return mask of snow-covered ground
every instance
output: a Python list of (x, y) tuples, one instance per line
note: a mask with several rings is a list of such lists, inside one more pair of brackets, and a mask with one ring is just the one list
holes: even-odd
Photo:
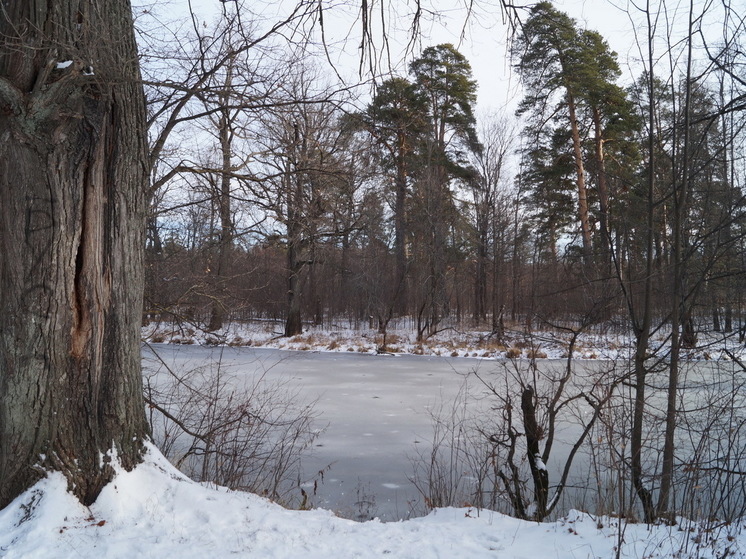
[[(303, 334), (288, 338), (282, 337), (282, 324), (277, 322), (232, 323), (217, 332), (209, 332), (193, 324), (174, 324), (155, 321), (142, 329), (142, 339), (149, 342), (183, 344), (249, 346), (291, 350), (374, 353), (382, 352), (455, 357), (475, 357), (492, 359), (521, 358), (565, 358), (568, 354), (570, 332), (557, 329), (536, 330), (530, 336), (520, 329), (507, 329), (503, 338), (499, 341), (487, 331), (474, 328), (446, 328), (422, 342), (417, 343), (414, 329), (392, 327), (385, 338), (374, 329), (355, 329), (341, 325), (337, 327), (316, 327), (306, 326)], [(619, 329), (610, 326), (581, 333), (577, 338), (573, 352), (574, 358), (611, 360), (628, 358), (632, 355), (634, 343), (631, 333), (620, 333)], [(744, 344), (739, 342), (737, 333), (700, 332), (697, 349), (683, 351), (682, 358), (691, 360), (730, 359), (729, 353), (738, 357), (746, 356)], [(650, 341), (651, 349), (666, 351), (668, 344), (668, 332), (658, 332)]]
[(325, 510), (295, 511), (285, 509), (255, 495), (206, 487), (186, 479), (151, 447), (144, 463), (131, 472), (120, 471), (91, 507), (84, 507), (66, 491), (66, 482), (58, 472), (49, 475), (0, 512), (0, 556), (6, 559), (165, 558), (243, 557), (250, 558), (350, 558), (463, 559), (496, 558), (504, 559), (553, 558), (693, 558), (746, 557), (746, 533), (743, 522), (705, 527), (680, 522), (673, 526), (619, 523), (617, 518), (595, 517), (572, 510), (567, 517), (552, 523), (525, 522), (485, 510), (441, 508), (422, 518), (393, 523), (370, 522), (360, 523), (339, 518)]

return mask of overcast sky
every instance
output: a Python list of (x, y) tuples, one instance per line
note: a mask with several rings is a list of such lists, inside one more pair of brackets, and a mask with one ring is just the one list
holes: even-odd
[[(478, 0), (464, 30), (467, 0), (420, 0), (423, 13), (419, 43), (406, 61), (402, 61), (402, 52), (409, 36), (414, 0), (369, 0), (369, 4), (377, 10), (384, 1), (395, 72), (405, 76), (408, 61), (424, 47), (445, 42), (453, 43), (471, 63), (473, 74), (479, 85), (478, 103), (480, 111), (504, 109), (512, 113), (520, 96), (520, 88), (516, 78), (512, 73), (506, 45), (511, 31), (503, 21), (500, 12), (500, 0)], [(639, 14), (627, 15), (629, 0), (555, 0), (556, 7), (577, 20), (581, 27), (598, 31), (616, 52), (623, 74), (621, 82), (627, 84), (640, 73), (639, 56), (635, 41), (635, 25), (631, 19), (640, 19)], [(330, 0), (325, 15), (325, 39), (331, 47), (329, 52), (340, 74), (353, 83), (357, 80), (359, 59), (359, 21), (356, 1)], [(168, 8), (173, 16), (180, 14), (186, 17), (191, 6), (205, 20), (213, 20), (224, 6), (236, 6), (231, 2), (223, 5), (220, 0), (172, 0)], [(294, 5), (295, 0), (266, 1), (252, 0), (245, 5), (270, 20)], [(687, 3), (673, 0), (666, 4), (670, 19), (685, 24)], [(662, 1), (650, 3), (655, 6), (664, 5)], [(637, 27), (645, 33), (638, 20)], [(164, 2), (158, 4), (163, 10)]]

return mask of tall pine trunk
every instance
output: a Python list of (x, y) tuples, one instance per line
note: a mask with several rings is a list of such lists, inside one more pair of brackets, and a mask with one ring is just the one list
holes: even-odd
[(606, 275), (610, 262), (610, 244), (611, 238), (609, 220), (609, 193), (607, 181), (605, 162), (603, 130), (601, 120), (601, 114), (598, 107), (593, 107), (594, 138), (597, 181), (597, 186), (599, 209), (599, 227), (601, 254), (600, 262), (604, 267), (603, 271)]
[(140, 461), (143, 439), (147, 432), (142, 395), (139, 327), (141, 322), (146, 168), (145, 110), (129, 0), (58, 0), (54, 2), (5, 2), (0, 17), (0, 222), (0, 388), (0, 507), (4, 506), (43, 475), (43, 468), (64, 472), (71, 490), (84, 504), (90, 504), (113, 475), (108, 456), (114, 455), (128, 469)]
[(566, 92), (566, 100), (568, 108), (575, 166), (577, 179), (578, 203), (578, 219), (580, 224), (583, 250), (583, 256), (586, 262), (590, 262), (592, 250), (592, 244), (587, 193), (587, 188), (585, 182), (585, 172), (582, 151), (582, 144), (576, 111), (576, 103), (574, 97), (570, 91)]
[(405, 154), (407, 150), (406, 139), (401, 132), (398, 136), (398, 152), (396, 159), (395, 200), (394, 213), (395, 239), (394, 243), (396, 264), (395, 292), (393, 309), (400, 315), (406, 314), (408, 307), (407, 272), (408, 268), (406, 246), (407, 221), (406, 212), (407, 176), (406, 158)]

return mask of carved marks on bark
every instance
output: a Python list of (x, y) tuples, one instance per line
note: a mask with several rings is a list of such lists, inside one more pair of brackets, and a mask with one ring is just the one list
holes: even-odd
[(21, 292), (20, 303), (32, 316), (42, 320), (48, 319), (50, 312), (49, 306), (53, 293), (49, 278), (41, 275), (39, 271), (45, 269), (45, 264), (53, 249), (53, 232), (54, 224), (53, 207), (54, 203), (51, 197), (35, 195), (26, 196), (27, 203), (24, 224), (24, 239), (28, 252), (29, 264), (24, 267), (23, 278), (23, 291)]

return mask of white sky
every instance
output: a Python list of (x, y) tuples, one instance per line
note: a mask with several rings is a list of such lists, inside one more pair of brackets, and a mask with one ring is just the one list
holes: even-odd
[[(447, 42), (453, 43), (469, 61), (478, 84), (478, 111), (502, 110), (512, 113), (522, 93), (517, 78), (512, 73), (506, 45), (510, 32), (500, 13), (500, 0), (477, 0), (463, 39), (462, 33), (468, 0), (420, 0), (423, 11), (420, 40), (413, 55), (426, 46)], [(629, 84), (640, 72), (639, 56), (635, 41), (635, 26), (642, 36), (646, 33), (639, 21), (640, 17), (630, 0), (554, 0), (555, 6), (577, 20), (581, 26), (599, 32), (617, 54), (622, 73), (621, 85)], [(352, 83), (358, 80), (359, 40), (358, 0), (326, 0), (325, 23), (326, 40), (338, 72)], [(411, 54), (406, 62), (400, 60), (404, 45), (408, 39), (414, 0), (367, 0), (376, 11), (384, 3), (394, 63), (399, 74), (404, 76)], [(234, 6), (233, 1), (223, 5), (220, 0), (171, 0), (168, 10), (170, 16), (188, 15), (190, 6), (207, 22), (212, 21), (223, 6)], [(295, 4), (296, 0), (243, 0), (252, 11), (263, 14), (269, 21)], [(652, 10), (664, 5), (675, 25), (685, 25), (688, 3), (681, 0), (651, 2)], [(713, 8), (711, 30), (717, 31), (719, 14)], [(516, 4), (527, 4), (532, 0), (519, 0)], [(701, 5), (706, 0), (695, 0), (695, 5)], [(166, 4), (162, 2), (158, 5), (162, 11)]]
[[(478, 103), (481, 110), (515, 106), (515, 100), (520, 94), (516, 77), (511, 75), (510, 62), (506, 54), (506, 42), (509, 36), (509, 27), (503, 23), (498, 0), (483, 0), (469, 21), (463, 41), (461, 37), (466, 12), (462, 5), (467, 1), (422, 0), (424, 11), (420, 48), (444, 42), (453, 43), (471, 62), (474, 77), (479, 82)], [(556, 0), (555, 5), (579, 21), (582, 25), (600, 32), (620, 55), (620, 61), (623, 65), (633, 43), (632, 26), (627, 15), (606, 0)], [(343, 45), (344, 53), (339, 55), (341, 73), (352, 80), (357, 76), (358, 55), (356, 34), (360, 23), (352, 22), (356, 13), (342, 2), (333, 2), (334, 6), (326, 14), (326, 38), (329, 43)], [(397, 36), (401, 45), (405, 42), (412, 11), (412, 2), (392, 0), (387, 13), (390, 34), (395, 37), (392, 47), (396, 47)], [(209, 22), (222, 6), (219, 0), (191, 0), (191, 7)], [(189, 9), (189, 0), (172, 0), (170, 12), (173, 17), (182, 12), (185, 17)], [(264, 11), (280, 10), (279, 3), (268, 3)], [(430, 11), (446, 15), (437, 19), (428, 15)], [(251, 1), (250, 5), (254, 11), (263, 4)], [(406, 64), (399, 64), (399, 72), (406, 75)], [(285, 0), (282, 4), (288, 5), (294, 0)], [(625, 3), (627, 0), (612, 0)]]

